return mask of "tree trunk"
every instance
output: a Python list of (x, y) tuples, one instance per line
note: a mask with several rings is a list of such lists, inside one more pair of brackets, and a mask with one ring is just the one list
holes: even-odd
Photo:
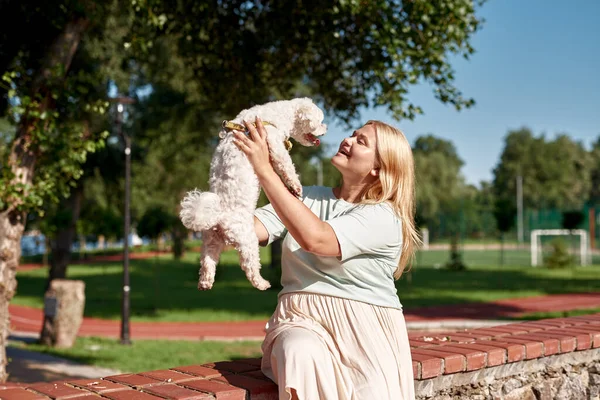
[(8, 304), (14, 295), (17, 286), (16, 275), (16, 271), (21, 255), (21, 246), (20, 244), (24, 229), (25, 214), (14, 210), (0, 212), (0, 322), (0, 381), (4, 382), (7, 378), (6, 369), (7, 360), (5, 350), (9, 327), (9, 319)]
[(178, 224), (173, 228), (172, 233), (172, 241), (173, 239), (172, 252), (175, 260), (181, 259), (185, 252), (185, 239), (187, 235), (187, 229), (180, 224)]
[(66, 279), (66, 272), (71, 256), (71, 249), (76, 233), (76, 224), (80, 214), (81, 205), (81, 201), (83, 197), (83, 189), (81, 184), (78, 187), (73, 189), (69, 198), (64, 201), (62, 207), (71, 211), (71, 218), (69, 224), (59, 229), (54, 239), (51, 243), (51, 259), (48, 280), (46, 286), (46, 291), (50, 286), (51, 281), (55, 279)]
[[(20, 244), (24, 229), (26, 214), (15, 209), (19, 204), (19, 199), (2, 199), (7, 201), (7, 208), (0, 212), (0, 347), (0, 381), (4, 382), (7, 378), (6, 367), (7, 362), (5, 348), (9, 325), (9, 318), (8, 305), (16, 290), (16, 269), (20, 259), (21, 249)], [(35, 78), (30, 92), (40, 94), (45, 101), (41, 102), (38, 110), (40, 113), (51, 108), (51, 94), (45, 86), (46, 81), (57, 66), (63, 65), (62, 74), (66, 74), (84, 31), (88, 25), (88, 19), (79, 18), (67, 24), (48, 51), (43, 66)], [(8, 163), (14, 178), (11, 184), (31, 185), (37, 157), (36, 147), (31, 134), (36, 122), (26, 112), (21, 118), (9, 156)]]
[(48, 236), (44, 235), (44, 245), (43, 262), (42, 260), (43, 266), (48, 266), (49, 264), (49, 255), (51, 247), (51, 244), (50, 239)]

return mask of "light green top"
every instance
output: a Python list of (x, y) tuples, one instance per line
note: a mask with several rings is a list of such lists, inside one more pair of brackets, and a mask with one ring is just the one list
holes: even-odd
[(304, 251), (294, 238), (290, 235), (271, 205), (265, 206), (255, 211), (255, 215), (263, 224), (269, 233), (269, 243), (283, 237), (282, 250), (282, 274), (281, 281), (283, 288), (279, 295), (294, 292), (316, 293), (350, 299), (381, 306), (401, 308), (394, 282), (393, 274), (399, 263), (402, 240), (401, 223), (388, 203), (372, 205), (353, 204), (336, 198), (330, 187), (311, 186), (303, 188), (303, 201), (321, 220), (325, 221), (333, 228), (341, 248), (341, 256), (320, 256)]

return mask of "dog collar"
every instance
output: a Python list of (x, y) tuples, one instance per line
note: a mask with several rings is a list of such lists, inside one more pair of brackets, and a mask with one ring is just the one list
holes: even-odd
[[(244, 125), (240, 124), (230, 121), (225, 120), (221, 123), (223, 128), (229, 131), (234, 130), (238, 130), (244, 132), (247, 136), (249, 133)], [(284, 144), (287, 151), (290, 151), (292, 147), (292, 142), (288, 140), (284, 140)], [(263, 125), (276, 127), (274, 124), (267, 121), (263, 121)], [(256, 127), (256, 123), (251, 124)], [(222, 140), (223, 136), (219, 135)]]
[[(231, 130), (237, 130), (242, 131), (247, 133), (246, 128), (244, 125), (240, 124), (230, 121), (225, 120), (222, 122), (222, 126), (224, 129)], [(275, 125), (267, 121), (263, 121), (263, 125), (276, 127)], [(256, 123), (252, 123), (252, 125), (256, 127)]]

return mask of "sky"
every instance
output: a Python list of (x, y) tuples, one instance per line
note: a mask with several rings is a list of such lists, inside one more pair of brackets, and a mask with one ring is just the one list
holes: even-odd
[[(412, 144), (419, 135), (430, 134), (452, 141), (465, 164), (461, 171), (467, 182), (475, 185), (493, 179), (493, 170), (500, 158), (507, 131), (525, 126), (530, 128), (536, 136), (544, 133), (549, 140), (559, 133), (565, 133), (589, 147), (600, 135), (600, 18), (600, 0), (574, 0), (570, 2), (555, 0), (488, 0), (477, 14), (485, 19), (483, 26), (473, 37), (471, 43), (477, 52), (468, 60), (454, 56), (451, 62), (455, 70), (456, 84), (465, 97), (475, 98), (476, 106), (459, 112), (434, 98), (432, 87), (426, 84), (415, 86), (408, 96), (413, 103), (422, 107), (424, 112), (413, 121), (395, 121), (384, 109), (362, 109), (360, 120), (378, 119), (390, 123), (403, 131)], [(329, 129), (323, 141), (337, 149), (339, 143), (349, 132), (333, 119), (328, 119)]]

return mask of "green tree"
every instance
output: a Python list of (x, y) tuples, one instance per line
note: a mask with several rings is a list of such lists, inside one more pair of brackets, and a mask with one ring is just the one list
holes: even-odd
[[(102, 145), (104, 136), (90, 129), (90, 122), (107, 108), (100, 95), (103, 81), (96, 63), (88, 62), (92, 56), (87, 46), (79, 46), (87, 38), (94, 38), (106, 24), (108, 12), (114, 9), (114, 4), (66, 0), (60, 4), (37, 1), (32, 2), (4, 1), (1, 5), (0, 15), (8, 17), (0, 39), (0, 73), (2, 77), (0, 96), (0, 114), (14, 124), (15, 130), (0, 163), (0, 280), (2, 289), (0, 303), (0, 381), (6, 378), (4, 349), (8, 317), (7, 306), (16, 289), (15, 271), (20, 257), (20, 242), (28, 212), (41, 209), (45, 200), (58, 201), (59, 196), (66, 195), (72, 182), (81, 176), (81, 165), (88, 154)], [(37, 30), (23, 30), (22, 26), (35, 26)]]
[[(451, 54), (461, 54), (467, 59), (474, 51), (469, 41), (481, 24), (474, 11), (484, 1), (458, 0), (418, 1), (404, 2), (384, 0), (362, 1), (337, 1), (308, 3), (289, 0), (279, 1), (248, 1), (236, 0), (210, 5), (203, 3), (173, 2), (161, 0), (141, 0), (136, 2), (142, 22), (149, 16), (159, 30), (176, 38), (178, 51), (193, 71), (200, 93), (211, 93), (205, 108), (217, 107), (232, 114), (252, 103), (259, 103), (271, 97), (280, 98), (298, 92), (299, 87), (321, 100), (325, 108), (347, 121), (358, 116), (358, 107), (373, 104), (386, 106), (395, 117), (412, 117), (422, 111), (419, 107), (407, 101), (408, 87), (422, 81), (431, 83), (438, 99), (459, 109), (473, 105), (473, 100), (464, 97), (454, 85), (454, 72), (449, 62)], [(147, 25), (141, 24), (139, 30), (148, 30)]]
[(593, 144), (590, 153), (590, 159), (592, 171), (591, 172), (591, 185), (589, 197), (590, 201), (594, 204), (600, 204), (600, 135)]
[(418, 137), (413, 146), (413, 151), (415, 162), (417, 213), (419, 224), (429, 227), (432, 240), (440, 227), (440, 214), (444, 213), (445, 220), (451, 225), (448, 230), (455, 232), (458, 228), (458, 213), (461, 209), (460, 199), (465, 192), (466, 186), (460, 172), (463, 162), (458, 155), (455, 147), (451, 142), (431, 135)]
[(137, 232), (140, 237), (147, 237), (157, 243), (160, 235), (171, 229), (178, 221), (176, 217), (166, 211), (160, 206), (155, 206), (148, 209), (140, 219), (137, 225)]
[(517, 210), (516, 209), (515, 202), (504, 196), (496, 198), (495, 202), (494, 215), (498, 229), (500, 233), (501, 249), (501, 257), (500, 264), (504, 266), (504, 246), (506, 233), (510, 231), (514, 227)]
[(494, 236), (497, 232), (497, 225), (494, 216), (494, 210), (495, 198), (491, 182), (481, 181), (478, 188), (473, 188), (471, 194), (475, 210), (472, 214), (474, 214), (472, 218), (469, 218), (469, 221), (475, 221), (471, 230), (474, 233), (479, 237), (487, 237)]
[(493, 185), (497, 196), (507, 199), (514, 199), (516, 194), (516, 178), (520, 175), (523, 179), (523, 201), (524, 207), (535, 208), (580, 208), (587, 201), (591, 186), (591, 167), (589, 154), (581, 143), (576, 142), (566, 135), (560, 135), (548, 142), (543, 134), (536, 138), (528, 128), (522, 128), (508, 133), (505, 139), (505, 145), (498, 164), (494, 170), (494, 181)]
[(469, 237), (478, 238), (488, 237), (496, 233), (496, 225), (493, 214), (493, 210), (494, 200), (492, 196), (489, 183), (485, 182), (481, 182), (479, 188), (473, 185), (466, 185), (462, 192), (460, 200), (461, 226), (461, 230), (463, 234)]
[[(121, 159), (122, 152), (114, 146), (108, 145), (98, 152), (90, 155), (82, 167), (83, 172), (82, 177), (70, 190), (68, 196), (60, 200), (57, 207), (51, 203), (47, 203), (44, 207), (44, 213), (49, 220), (54, 220), (54, 213), (69, 215), (70, 219), (68, 224), (56, 224), (48, 237), (50, 239), (51, 259), (48, 280), (48, 286), (53, 279), (65, 279), (67, 275), (67, 268), (70, 261), (72, 244), (76, 237), (80, 237), (80, 244), (85, 243), (85, 237), (95, 235), (102, 235), (112, 237), (122, 237), (121, 207), (111, 207), (107, 198), (107, 193), (112, 193), (111, 205), (122, 198), (120, 195), (122, 183), (118, 178), (122, 175), (123, 163)], [(103, 190), (95, 190), (92, 185), (99, 184), (100, 172), (102, 176), (102, 181)], [(80, 245), (80, 252), (84, 249)]]

